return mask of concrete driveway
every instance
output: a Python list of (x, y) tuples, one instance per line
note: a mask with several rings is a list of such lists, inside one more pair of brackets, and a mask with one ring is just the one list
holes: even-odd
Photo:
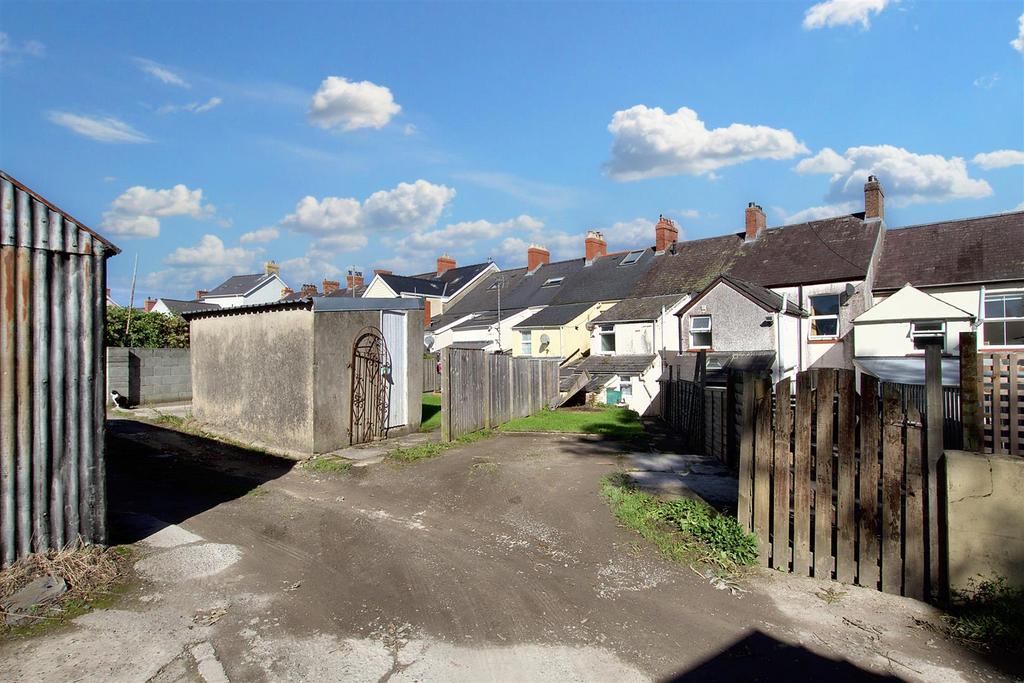
[(110, 492), (116, 541), (141, 543), (140, 582), (114, 608), (87, 614), (59, 632), (0, 645), (0, 681), (251, 681), (513, 681), (774, 680), (787, 675), (826, 675), (832, 681), (887, 677), (929, 681), (990, 680), (1001, 677), (983, 661), (921, 626), (936, 615), (922, 604), (851, 587), (835, 604), (815, 597), (825, 585), (759, 570), (740, 580), (741, 594), (717, 589), (694, 569), (665, 561), (633, 532), (618, 525), (597, 490), (602, 476), (620, 469), (627, 459), (615, 443), (569, 436), (499, 436), (411, 465), (378, 464), (343, 475), (319, 475), (266, 456), (128, 420), (111, 421)]

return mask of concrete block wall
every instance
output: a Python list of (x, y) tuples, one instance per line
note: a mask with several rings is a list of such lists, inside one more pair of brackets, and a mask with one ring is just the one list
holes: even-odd
[(189, 349), (165, 348), (134, 348), (112, 347), (107, 349), (107, 396), (112, 389), (127, 397), (131, 405), (185, 401), (192, 399), (191, 357)]

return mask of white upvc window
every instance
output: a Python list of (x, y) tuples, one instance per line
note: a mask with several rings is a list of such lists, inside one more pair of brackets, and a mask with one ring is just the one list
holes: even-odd
[(983, 324), (984, 345), (991, 347), (1019, 347), (1024, 346), (1024, 292), (1002, 292), (1000, 293), (986, 293), (984, 299)]
[(689, 348), (694, 349), (708, 349), (712, 348), (712, 319), (710, 315), (690, 316), (689, 324), (690, 340)]
[(602, 353), (614, 353), (616, 349), (614, 327), (613, 325), (600, 325), (598, 328), (599, 351)]
[(810, 312), (810, 339), (833, 339), (839, 336), (839, 318), (840, 298), (839, 294), (829, 294), (809, 296)]
[(521, 354), (525, 356), (532, 355), (532, 333), (529, 331), (520, 332), (521, 338)]
[(922, 349), (934, 342), (932, 340), (939, 340), (940, 349), (945, 351), (946, 322), (942, 321), (915, 321), (911, 323), (910, 336), (915, 349)]
[(627, 378), (620, 381), (619, 387), (621, 394), (621, 401), (628, 402), (632, 398), (633, 378)]

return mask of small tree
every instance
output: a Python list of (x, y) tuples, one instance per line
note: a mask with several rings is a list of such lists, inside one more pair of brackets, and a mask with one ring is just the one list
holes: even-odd
[(106, 346), (146, 348), (189, 348), (189, 324), (182, 318), (175, 316), (168, 316), (161, 313), (132, 311), (130, 330), (125, 334), (128, 312), (128, 308), (107, 307), (106, 322)]

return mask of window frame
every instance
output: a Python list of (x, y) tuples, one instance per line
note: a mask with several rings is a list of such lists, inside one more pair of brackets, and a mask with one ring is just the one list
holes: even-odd
[[(946, 320), (921, 320), (919, 321), (911, 321), (910, 326), (910, 340), (915, 351), (923, 351), (927, 345), (917, 346), (917, 339), (940, 339), (942, 343), (940, 348), (944, 353), (946, 347), (947, 325)], [(917, 325), (938, 325), (938, 330), (918, 330)]]
[[(700, 314), (698, 315), (690, 315), (688, 321), (689, 349), (694, 350), (709, 350), (713, 348), (713, 317), (709, 314)], [(695, 332), (698, 334), (708, 334), (708, 345), (699, 345), (694, 343), (694, 336)], [(698, 319), (707, 319), (707, 328), (694, 329), (694, 321)]]
[(982, 332), (983, 346), (987, 348), (1002, 349), (1024, 349), (1024, 344), (999, 344), (989, 343), (985, 330), (985, 326), (990, 323), (1001, 323), (1003, 327), (1004, 340), (1006, 335), (1006, 323), (1011, 322), (1019, 322), (1024, 323), (1024, 316), (1005, 316), (1005, 300), (1003, 305), (1004, 311), (1004, 316), (987, 317), (987, 307), (990, 298), (997, 298), (1004, 299), (1008, 297), (1019, 297), (1024, 299), (1024, 290), (1007, 290), (993, 292), (983, 291), (980, 325)]
[(619, 385), (620, 399), (624, 402), (633, 397), (633, 377), (627, 377), (624, 379), (620, 379)]
[(628, 252), (626, 256), (622, 260), (619, 265), (622, 266), (627, 266), (632, 265), (638, 262), (644, 254), (644, 250), (637, 250)]
[[(598, 325), (596, 332), (598, 339), (598, 352), (603, 355), (612, 355), (616, 353), (615, 332), (614, 325)], [(610, 337), (611, 341), (611, 349), (604, 349), (604, 343), (605, 339)]]
[[(820, 294), (808, 295), (808, 300), (807, 304), (810, 311), (808, 331), (808, 339), (812, 341), (831, 341), (838, 340), (840, 335), (839, 314), (842, 304), (842, 296), (838, 293), (824, 293)], [(836, 313), (832, 314), (824, 314), (814, 315), (813, 298), (835, 297), (836, 301)], [(823, 335), (814, 333), (815, 323), (818, 320), (835, 320), (835, 333)]]
[(556, 287), (561, 285), (564, 280), (564, 276), (559, 276), (555, 277), (549, 278), (542, 283), (541, 288)]
[(520, 354), (526, 356), (532, 356), (532, 331), (520, 331)]

